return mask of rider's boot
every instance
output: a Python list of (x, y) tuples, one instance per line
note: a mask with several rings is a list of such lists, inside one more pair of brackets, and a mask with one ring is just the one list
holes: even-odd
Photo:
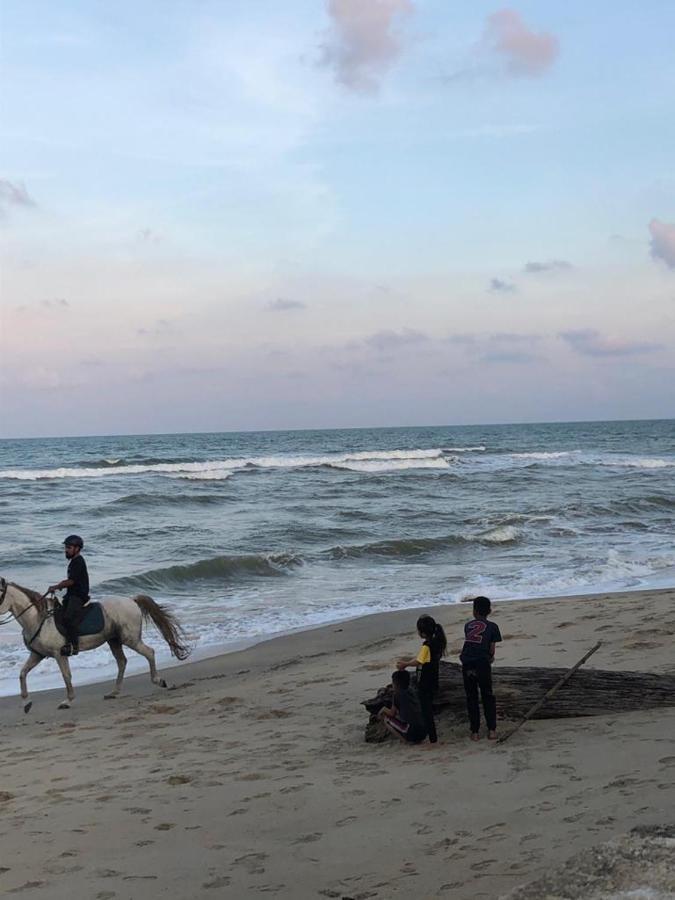
[(79, 651), (79, 639), (78, 641), (77, 639), (72, 641), (71, 645), (72, 649), (71, 651), (71, 655), (78, 655)]
[(73, 647), (71, 643), (67, 642), (62, 647), (60, 652), (61, 656), (65, 656), (67, 657), (73, 655)]

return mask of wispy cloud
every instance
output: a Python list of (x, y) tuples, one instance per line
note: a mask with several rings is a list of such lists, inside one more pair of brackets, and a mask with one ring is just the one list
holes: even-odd
[(492, 278), (489, 285), (488, 290), (495, 293), (514, 293), (517, 289), (515, 284), (498, 278)]
[(41, 301), (41, 306), (46, 309), (66, 309), (70, 306), (67, 300), (62, 298), (57, 298), (55, 299), (46, 299)]
[(595, 329), (580, 329), (560, 332), (559, 336), (574, 350), (581, 355), (595, 357), (613, 357), (630, 356), (662, 349), (662, 345), (652, 342), (630, 341), (602, 335)]
[(429, 341), (429, 337), (423, 333), (413, 329), (406, 328), (398, 332), (391, 330), (384, 330), (371, 335), (365, 339), (365, 343), (371, 347), (381, 351), (386, 351), (412, 345), (418, 345)]
[(412, 0), (328, 0), (328, 13), (331, 19), (331, 27), (328, 40), (322, 47), (323, 54), (322, 63), (333, 69), (337, 81), (350, 90), (365, 92), (372, 92), (378, 89), (380, 77), (392, 66), (401, 54), (402, 45), (395, 32), (396, 19), (415, 10)]
[(535, 261), (527, 262), (524, 267), (524, 272), (528, 274), (538, 274), (552, 272), (566, 271), (572, 269), (573, 265), (569, 262), (564, 260), (555, 259), (542, 262)]
[(277, 299), (268, 303), (265, 308), (269, 311), (278, 312), (282, 312), (294, 310), (304, 309), (306, 308), (306, 304), (300, 301), (281, 298), (277, 298)]
[(651, 254), (654, 259), (660, 260), (666, 264), (670, 269), (675, 269), (675, 224), (663, 222), (657, 219), (652, 219), (649, 225), (649, 229), (651, 236)]
[(160, 338), (169, 335), (172, 331), (172, 327), (169, 321), (165, 319), (158, 319), (155, 324), (149, 327), (141, 327), (136, 330), (137, 335), (141, 337)]
[(5, 179), (0, 179), (0, 213), (5, 212), (9, 207), (32, 208), (37, 206), (36, 202), (29, 194), (24, 184), (19, 182), (15, 182)]
[(505, 8), (494, 13), (488, 17), (485, 32), (485, 40), (491, 48), (505, 63), (508, 74), (515, 76), (537, 77), (547, 71), (554, 63), (559, 53), (559, 40), (553, 35), (546, 32), (536, 32), (527, 26), (520, 15), (516, 10)]

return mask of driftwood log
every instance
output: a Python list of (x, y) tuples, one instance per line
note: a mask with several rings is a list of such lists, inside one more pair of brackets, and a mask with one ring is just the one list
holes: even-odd
[[(675, 706), (675, 674), (661, 674), (626, 671), (588, 670), (580, 669), (544, 706), (535, 713), (534, 718), (555, 718), (591, 716), (617, 712)], [(496, 666), (493, 670), (493, 684), (497, 700), (498, 718), (514, 721), (522, 719), (531, 708), (569, 670), (561, 668), (525, 667), (508, 667)], [(460, 664), (440, 661), (439, 690), (434, 701), (434, 709), (440, 720), (455, 724), (467, 721), (466, 701)], [(376, 716), (380, 709), (391, 704), (391, 684), (380, 689), (374, 697), (361, 702), (370, 715), (364, 739), (368, 742), (381, 742), (390, 735)]]

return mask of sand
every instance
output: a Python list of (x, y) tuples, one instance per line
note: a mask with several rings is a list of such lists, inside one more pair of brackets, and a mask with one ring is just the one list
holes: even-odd
[[(17, 697), (1, 700), (2, 754), (0, 785), (0, 892), (9, 897), (82, 900), (227, 897), (338, 898), (401, 897), (497, 898), (545, 875), (590, 846), (615, 839), (634, 828), (673, 822), (675, 805), (675, 708), (581, 719), (532, 721), (506, 744), (468, 741), (466, 729), (440, 724), (440, 743), (431, 749), (363, 743), (364, 714), (358, 703), (387, 681), (395, 658), (417, 651), (415, 624), (419, 609), (373, 616), (273, 640), (247, 650), (180, 667), (167, 673), (177, 688), (163, 692), (142, 675), (128, 680), (124, 697), (103, 702), (104, 684), (81, 687), (73, 709), (57, 712), (61, 691), (33, 695), (33, 710), (24, 717)], [(498, 649), (498, 664), (570, 666), (600, 638), (605, 642), (588, 664), (598, 668), (674, 671), (675, 589), (495, 604), (494, 616), (506, 640)], [(446, 627), (453, 652), (458, 652), (466, 605), (429, 609)]]

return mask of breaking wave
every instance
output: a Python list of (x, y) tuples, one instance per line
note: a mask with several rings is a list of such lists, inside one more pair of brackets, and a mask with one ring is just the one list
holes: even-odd
[(183, 565), (177, 565), (151, 570), (134, 575), (108, 581), (101, 586), (107, 589), (124, 590), (158, 590), (184, 586), (193, 582), (206, 581), (226, 581), (234, 578), (281, 576), (288, 574), (290, 570), (303, 564), (302, 558), (293, 554), (277, 553), (279, 554), (256, 554), (222, 555)]
[(430, 468), (447, 469), (451, 463), (441, 449), (414, 449), (410, 450), (363, 451), (315, 456), (287, 456), (279, 455), (186, 462), (182, 461), (147, 461), (135, 463), (124, 463), (118, 460), (83, 466), (46, 469), (10, 469), (0, 470), (0, 478), (32, 481), (49, 479), (118, 477), (124, 475), (156, 474), (192, 480), (225, 480), (238, 470), (249, 469), (328, 467), (367, 472)]

